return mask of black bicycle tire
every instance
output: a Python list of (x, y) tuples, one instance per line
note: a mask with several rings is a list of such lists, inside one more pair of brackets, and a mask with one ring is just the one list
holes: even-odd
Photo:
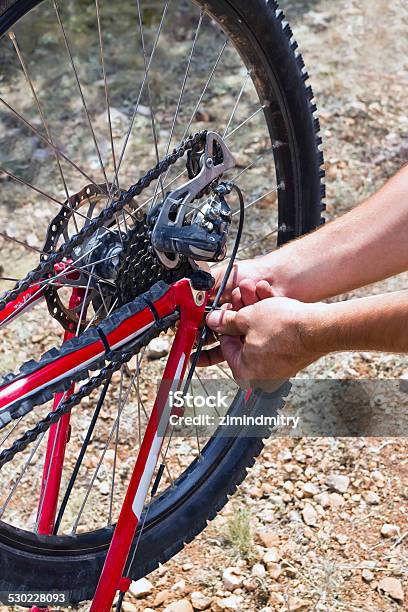
[[(247, 28), (247, 35), (243, 45), (249, 57), (258, 56), (255, 78), (262, 89), (262, 69), (269, 71), (268, 82), (274, 82), (276, 95), (280, 96), (283, 126), (292, 139), (290, 143), (291, 160), (286, 160), (276, 156), (278, 176), (294, 174), (298, 179), (280, 193), (279, 224), (281, 228), (278, 240), (281, 244), (315, 228), (323, 222), (322, 216), (324, 192), (320, 130), (311, 88), (307, 82), (308, 77), (291, 30), (275, 1), (213, 0), (206, 6), (220, 5), (233, 37), (240, 37), (240, 27)], [(141, 539), (138, 560), (133, 568), (132, 578), (138, 578), (145, 575), (170, 558), (197, 535), (224, 505), (243, 479), (263, 447), (263, 437), (244, 437), (237, 439), (214, 439), (204, 450), (204, 459), (191, 465), (178, 481), (178, 503), (171, 506), (171, 512), (165, 516), (152, 508)], [(25, 590), (61, 590), (67, 592), (71, 602), (75, 603), (92, 597), (104, 560), (111, 531), (106, 529), (72, 538), (36, 536), (0, 524), (0, 591)], [(0, 35), (41, 0), (2, 0), (0, 4)], [(254, 413), (266, 409), (272, 415), (282, 406), (286, 390), (282, 389), (268, 403), (267, 407), (256, 398), (252, 399)], [(233, 412), (240, 413), (244, 407), (242, 394), (234, 401)], [(283, 127), (275, 124), (276, 135)], [(262, 433), (265, 438), (270, 434), (266, 428)], [(166, 494), (159, 498), (159, 502), (166, 501)], [(274, 110), (266, 108), (266, 116)], [(160, 516), (160, 521), (155, 522), (155, 515)], [(162, 541), (167, 541), (166, 547), (162, 548)]]

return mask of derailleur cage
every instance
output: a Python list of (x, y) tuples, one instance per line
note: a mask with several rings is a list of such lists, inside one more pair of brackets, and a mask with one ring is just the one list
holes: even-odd
[[(200, 261), (219, 261), (225, 257), (227, 236), (231, 220), (231, 211), (224, 197), (232, 191), (229, 183), (215, 183), (223, 174), (235, 166), (234, 158), (220, 136), (214, 132), (207, 132), (204, 150), (198, 163), (198, 154), (194, 156), (194, 172), (191, 166), (192, 160), (190, 156), (188, 168), (189, 177), (196, 173), (190, 180), (175, 190), (167, 194), (163, 202), (152, 208), (148, 215), (148, 220), (151, 226), (151, 244), (161, 262), (169, 269), (177, 266), (181, 256)], [(211, 194), (204, 206), (198, 202), (200, 195), (210, 187)]]

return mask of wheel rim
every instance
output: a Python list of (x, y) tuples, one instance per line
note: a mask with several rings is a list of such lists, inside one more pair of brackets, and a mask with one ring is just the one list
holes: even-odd
[[(263, 120), (265, 108), (259, 105), (252, 112), (248, 112), (246, 117), (240, 121), (234, 122), (237, 117), (237, 112), (242, 104), (246, 99), (246, 89), (251, 83), (251, 78), (246, 73), (237, 89), (237, 94), (229, 111), (226, 115), (226, 126), (225, 135), (231, 137), (243, 134), (244, 127), (253, 129), (253, 122)], [(197, 50), (199, 35), (202, 30), (205, 17), (201, 15), (199, 7), (198, 6), (195, 13), (196, 21), (196, 25), (194, 34), (189, 41), (190, 45), (187, 55), (187, 61), (185, 65), (186, 70), (182, 76), (181, 82), (182, 86), (177, 99), (176, 97), (176, 105), (175, 110), (168, 123), (169, 127), (168, 141), (164, 140), (164, 151), (170, 148), (172, 141), (177, 142), (178, 119), (181, 111), (181, 101), (185, 94), (188, 79), (185, 80), (186, 75), (189, 76), (194, 54)], [(278, 223), (277, 212), (277, 205), (275, 208), (275, 216), (270, 231), (259, 241), (259, 237), (255, 237), (256, 230), (252, 230), (252, 237), (249, 232), (247, 243), (243, 245), (247, 249), (240, 253), (250, 255), (255, 253), (262, 239), (270, 238), (276, 236)], [(260, 193), (254, 195), (249, 199), (248, 208), (259, 210), (258, 206), (266, 201), (270, 198), (268, 204), (272, 209), (274, 194), (284, 186), (284, 182), (279, 181), (277, 185)], [(205, 86), (210, 75), (215, 73), (227, 51), (228, 48), (231, 48), (230, 43), (226, 44), (225, 40), (223, 39), (214, 54), (214, 57), (209, 69), (206, 73), (207, 77), (202, 80)], [(248, 160), (244, 159), (240, 161), (241, 167), (238, 173), (237, 179), (242, 179), (243, 176), (255, 168), (258, 169), (257, 165), (260, 161), (265, 163), (265, 158), (259, 155), (255, 155), (254, 159)], [(267, 145), (268, 155), (280, 157), (279, 149), (289, 144), (282, 141), (275, 141), (275, 148), (271, 148)], [(153, 50), (159, 48), (158, 44), (155, 48), (155, 42), (158, 38), (159, 29), (163, 19), (163, 12), (161, 18), (158, 18), (159, 26), (153, 29), (150, 42)], [(144, 44), (141, 36), (141, 44), (143, 52), (143, 63), (146, 76), (146, 68), (149, 64), (148, 55), (146, 51), (147, 43)], [(125, 159), (120, 152), (116, 157), (112, 156), (113, 173), (116, 178), (117, 170), (121, 158)], [(64, 17), (61, 13), (61, 11), (57, 6), (56, 16), (60, 32), (64, 26)], [(154, 145), (157, 141), (157, 136), (155, 136), (154, 117), (155, 113), (152, 109), (150, 120), (152, 132), (152, 141)], [(263, 172), (270, 173), (276, 170), (273, 163), (273, 160), (269, 160), (270, 164), (263, 166)], [(70, 49), (71, 45), (70, 39), (62, 34), (64, 45)], [(205, 100), (202, 88), (198, 97), (196, 93), (196, 101)], [(89, 112), (86, 112), (84, 121), (89, 124), (88, 115), (92, 125), (92, 119)], [(151, 197), (154, 201), (158, 194), (155, 189), (147, 200)], [(97, 38), (100, 42), (100, 36), (103, 31), (102, 28), (96, 28), (98, 34)], [(193, 104), (193, 115), (201, 108)], [(123, 393), (123, 383), (119, 383), (119, 393)], [(72, 62), (69, 62), (73, 73), (74, 80), (76, 80), (75, 71), (72, 66)], [(108, 97), (106, 89), (106, 85), (104, 80), (104, 87), (105, 99)], [(268, 138), (268, 127), (265, 123), (266, 132), (266, 138)], [(96, 145), (96, 155), (99, 161), (98, 147)], [(109, 140), (114, 140), (110, 131)], [(188, 125), (189, 121), (187, 121), (187, 126), (184, 124), (184, 131), (189, 131), (185, 129)], [(111, 532), (108, 528), (105, 538)], [(128, 132), (125, 131), (125, 143)], [(23, 22), (20, 22), (19, 27), (23, 27)], [(100, 8), (97, 2), (95, 9)], [(168, 3), (164, 2), (164, 9)], [(58, 164), (56, 159), (57, 171), (58, 171)], [(167, 14), (169, 8), (165, 9)], [(16, 120), (19, 118), (13, 115)], [(183, 135), (183, 128), (180, 133)], [(189, 117), (193, 116), (189, 112)], [(90, 140), (94, 141), (93, 136)], [(258, 173), (258, 182), (260, 173)], [(102, 174), (104, 174), (103, 170), (101, 169)], [(34, 77), (30, 77), (32, 81)], [(44, 1), (43, 5), (47, 4)], [(150, 106), (153, 110), (153, 105)], [(44, 132), (47, 132), (46, 127)], [(16, 39), (13, 40), (15, 44)], [(253, 93), (256, 91), (253, 89)], [(148, 201), (144, 203), (150, 203)], [(121, 380), (123, 381), (123, 376)], [(109, 124), (109, 116), (108, 121)]]

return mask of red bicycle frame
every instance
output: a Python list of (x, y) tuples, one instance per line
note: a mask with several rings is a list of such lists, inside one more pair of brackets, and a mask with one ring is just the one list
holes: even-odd
[[(91, 612), (110, 612), (117, 590), (126, 591), (131, 581), (123, 576), (125, 567), (145, 502), (149, 492), (169, 420), (174, 411), (169, 401), (169, 392), (178, 390), (182, 382), (210, 294), (208, 291), (195, 290), (190, 280), (184, 279), (171, 286), (163, 295), (153, 302), (153, 308), (147, 306), (125, 320), (106, 336), (109, 346), (114, 349), (122, 347), (155, 324), (155, 317), (163, 318), (179, 310), (180, 322), (134, 468), (119, 517), (91, 607)], [(31, 374), (21, 377), (0, 389), (0, 411), (8, 408), (16, 401), (29, 396), (51, 384), (55, 380), (84, 367), (104, 355), (105, 346), (101, 339), (60, 357)], [(57, 503), (65, 450), (69, 431), (69, 416), (59, 422), (59, 428), (50, 432), (43, 476), (38, 522), (42, 533), (52, 533)], [(32, 287), (0, 313), (0, 326), (19, 315), (21, 311), (41, 298), (41, 286)], [(54, 399), (54, 406), (58, 405), (60, 397)]]

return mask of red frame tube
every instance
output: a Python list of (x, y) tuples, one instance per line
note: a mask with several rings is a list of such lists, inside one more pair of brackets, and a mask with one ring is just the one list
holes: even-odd
[(110, 612), (117, 591), (120, 587), (122, 576), (149, 489), (163, 441), (163, 433), (167, 428), (168, 421), (173, 412), (168, 405), (169, 391), (180, 388), (203, 315), (209, 297), (208, 293), (201, 306), (196, 305), (189, 284), (181, 281), (176, 289), (177, 301), (180, 306), (180, 324), (167, 363), (158, 393), (137, 458), (120, 514), (90, 610), (90, 612)]
[[(59, 422), (51, 426), (48, 435), (46, 455), (44, 464), (39, 502), (37, 515), (38, 533), (45, 535), (51, 535), (53, 531), (58, 502), (61, 481), (66, 448), (70, 435), (70, 413), (66, 413)], [(74, 288), (69, 303), (69, 308), (80, 308), (85, 295), (85, 290)], [(56, 394), (54, 400), (53, 410), (57, 409), (63, 397), (66, 400), (74, 391), (76, 385), (72, 385), (70, 389), (64, 394)], [(72, 332), (66, 331), (64, 335), (64, 342), (66, 342), (76, 335)]]
[[(143, 506), (147, 497), (163, 441), (164, 432), (172, 412), (168, 403), (169, 391), (180, 388), (206, 307), (210, 292), (198, 292), (193, 289), (188, 279), (184, 279), (172, 285), (164, 295), (154, 302), (155, 311), (161, 319), (180, 308), (180, 322), (148, 424), (129, 484), (128, 488), (90, 611), (93, 612), (110, 612), (117, 590), (125, 584), (122, 576), (137, 528)], [(22, 377), (0, 389), (0, 411), (22, 397), (26, 396), (50, 384), (56, 379), (100, 357), (106, 351), (103, 342), (98, 340), (56, 360), (33, 373)], [(109, 346), (115, 348), (123, 345), (154, 323), (154, 317), (151, 308), (147, 307), (124, 321), (107, 336)], [(48, 529), (55, 517), (54, 500), (58, 497), (57, 490), (57, 474), (50, 493), (50, 503), (41, 528)], [(66, 438), (66, 429), (65, 437), (61, 434), (57, 465), (62, 467)], [(50, 436), (48, 451), (51, 444)]]

